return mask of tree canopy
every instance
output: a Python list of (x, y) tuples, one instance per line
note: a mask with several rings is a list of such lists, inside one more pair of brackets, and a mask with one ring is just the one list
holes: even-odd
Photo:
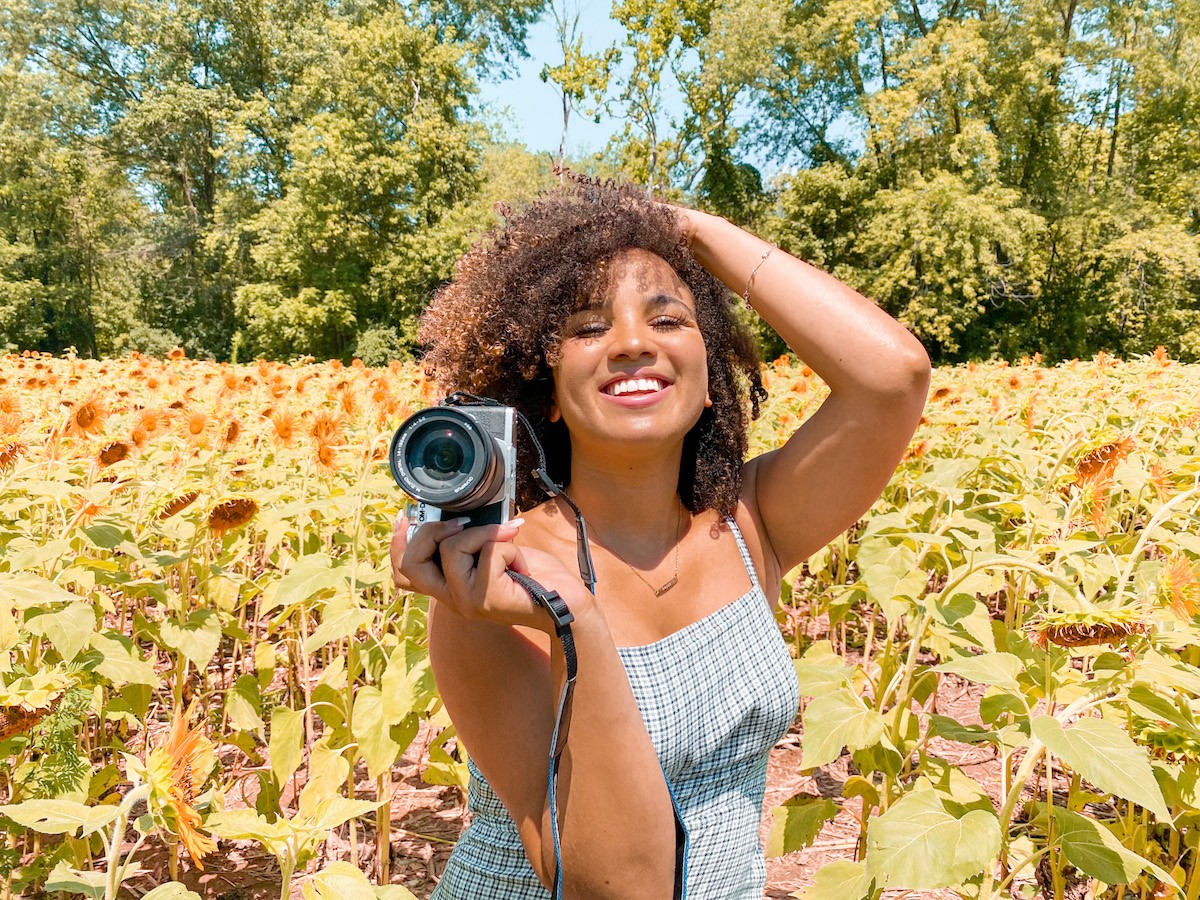
[[(380, 362), (415, 350), (413, 320), (470, 242), (495, 222), (495, 201), (520, 202), (553, 184), (552, 158), (517, 145), (479, 112), (478, 83), (503, 76), (526, 52), (528, 27), (552, 15), (562, 52), (541, 69), (563, 97), (563, 154), (573, 113), (620, 121), (609, 147), (571, 167), (631, 179), (746, 225), (855, 286), (911, 327), (937, 359), (1146, 353), (1160, 343), (1182, 359), (1200, 359), (1200, 3), (1195, 0), (740, 0), (614, 0), (621, 38), (610, 47), (586, 47), (567, 0), (415, 0), (411, 2), (220, 0), (13, 0), (0, 13), (0, 347), (104, 355), (185, 347), (191, 354), (219, 358), (320, 356)], [(663, 99), (668, 80), (679, 86), (684, 112), (672, 116)], [(768, 158), (782, 174), (765, 179), (757, 162)]]

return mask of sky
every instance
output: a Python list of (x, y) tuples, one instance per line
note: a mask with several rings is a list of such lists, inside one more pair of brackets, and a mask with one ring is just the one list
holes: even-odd
[[(498, 116), (508, 137), (523, 142), (532, 152), (547, 151), (557, 154), (561, 137), (562, 122), (561, 99), (552, 84), (542, 82), (538, 76), (544, 64), (557, 65), (563, 60), (556, 36), (553, 18), (548, 12), (542, 20), (529, 29), (527, 45), (531, 58), (519, 62), (516, 73), (504, 81), (485, 82), (480, 85), (480, 100)], [(584, 37), (584, 52), (599, 52), (623, 39), (623, 28), (610, 18), (611, 0), (579, 0), (580, 30)], [(604, 117), (599, 124), (574, 112), (569, 123), (567, 156), (577, 156), (602, 149), (610, 136), (623, 128), (623, 121)], [(682, 117), (683, 105), (677, 86), (671, 84), (664, 93), (666, 113), (677, 118)]]

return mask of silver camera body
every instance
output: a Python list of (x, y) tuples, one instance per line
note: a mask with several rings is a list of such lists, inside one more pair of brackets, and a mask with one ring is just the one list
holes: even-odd
[(516, 508), (516, 480), (515, 409), (486, 403), (466, 403), (432, 407), (419, 411), (404, 421), (393, 435), (388, 456), (391, 475), (402, 490), (417, 502), (415, 513), (409, 516), (411, 525), (467, 516), (467, 526), (502, 524), (514, 516)]

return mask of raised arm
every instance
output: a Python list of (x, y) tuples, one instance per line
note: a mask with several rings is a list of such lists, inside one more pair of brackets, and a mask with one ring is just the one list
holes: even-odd
[(834, 277), (790, 255), (720, 217), (681, 208), (693, 252), (701, 264), (740, 296), (748, 286), (751, 306), (826, 383), (832, 392), (820, 408), (779, 448), (750, 461), (744, 474), (753, 489), (748, 499), (781, 576), (853, 524), (879, 496), (901, 458), (919, 420), (927, 395), (931, 364), (922, 346), (905, 328), (861, 294)]

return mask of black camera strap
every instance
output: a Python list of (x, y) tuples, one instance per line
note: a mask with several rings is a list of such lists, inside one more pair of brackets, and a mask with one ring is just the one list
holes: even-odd
[(555, 866), (552, 897), (557, 900), (562, 896), (561, 874), (562, 870), (557, 803), (557, 782), (562, 752), (565, 748), (570, 724), (571, 703), (577, 674), (577, 657), (570, 625), (574, 618), (567, 605), (557, 592), (545, 588), (528, 576), (509, 569), (507, 573), (511, 579), (524, 588), (537, 605), (546, 610), (554, 621), (555, 632), (562, 646), (566, 669), (566, 680), (559, 701), (551, 743), (548, 789), (552, 832), (555, 854)]

